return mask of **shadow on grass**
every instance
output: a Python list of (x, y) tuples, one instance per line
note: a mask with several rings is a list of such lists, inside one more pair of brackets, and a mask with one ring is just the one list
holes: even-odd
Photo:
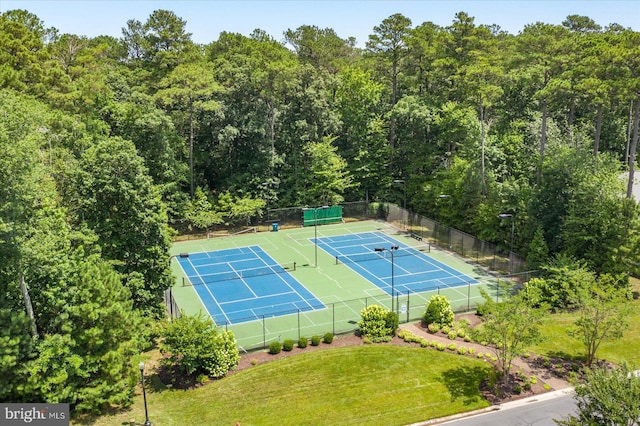
[[(93, 425), (96, 421), (104, 416), (116, 416), (122, 413), (129, 411), (131, 407), (108, 407), (98, 414), (84, 414), (72, 416), (74, 423), (80, 425)], [(130, 421), (120, 423), (123, 425), (131, 425)], [(133, 423), (137, 425), (139, 423)]]
[(563, 351), (550, 351), (546, 353), (547, 357), (554, 359), (560, 359), (568, 361), (579, 362), (585, 362), (586, 358), (584, 354), (580, 354), (578, 355), (574, 354), (570, 354)]
[(476, 366), (474, 367), (464, 367), (448, 370), (443, 372), (441, 377), (451, 396), (451, 401), (455, 401), (461, 399), (464, 405), (470, 405), (484, 399), (480, 391), (480, 385), (483, 380), (487, 379), (490, 371), (485, 367)]

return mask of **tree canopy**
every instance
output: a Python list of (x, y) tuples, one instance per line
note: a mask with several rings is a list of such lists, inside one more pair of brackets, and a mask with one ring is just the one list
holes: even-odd
[[(93, 411), (107, 404), (126, 405), (130, 397), (130, 354), (141, 348), (149, 335), (114, 325), (123, 319), (139, 325), (162, 318), (161, 296), (171, 283), (168, 251), (175, 228), (184, 223), (194, 227), (242, 226), (265, 215), (266, 209), (373, 199), (402, 203), (395, 181), (404, 181), (407, 209), (507, 248), (511, 241), (499, 213), (511, 213), (515, 230), (513, 249), (535, 267), (554, 268), (566, 281), (543, 276), (538, 288), (555, 308), (571, 306), (582, 266), (597, 276), (611, 276), (624, 288), (629, 274), (640, 266), (638, 205), (632, 193), (640, 126), (640, 33), (613, 23), (603, 27), (587, 16), (571, 15), (560, 25), (537, 22), (526, 25), (518, 34), (507, 34), (494, 25), (478, 25), (470, 14), (458, 12), (447, 27), (393, 14), (374, 27), (363, 49), (350, 37), (342, 39), (333, 29), (304, 25), (273, 36), (258, 28), (248, 36), (224, 31), (208, 44), (193, 42), (187, 22), (171, 11), (159, 9), (142, 22), (134, 19), (123, 22), (122, 37), (65, 35), (24, 9), (0, 12), (0, 292), (0, 318), (10, 318), (0, 333), (4, 351), (0, 361), (0, 400), (29, 401), (55, 394), (72, 402), (75, 410)], [(57, 381), (70, 378), (64, 387)]]

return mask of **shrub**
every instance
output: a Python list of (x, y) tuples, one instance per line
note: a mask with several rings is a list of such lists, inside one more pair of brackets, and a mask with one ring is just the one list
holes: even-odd
[(371, 305), (361, 310), (361, 320), (357, 323), (362, 336), (370, 336), (374, 342), (379, 338), (386, 336), (393, 336), (398, 326), (399, 321), (397, 315), (378, 305)]
[(321, 340), (320, 336), (315, 335), (311, 337), (310, 342), (312, 346), (317, 346), (320, 344)]
[(302, 349), (306, 348), (308, 344), (308, 341), (306, 337), (300, 337), (298, 341), (298, 347)]
[(373, 343), (373, 342), (370, 336), (363, 336), (363, 338), (362, 339), (364, 344), (369, 344)]
[(468, 349), (468, 353), (470, 354), (474, 354), (476, 353), (476, 349), (472, 347)]
[(433, 295), (426, 306), (426, 310), (422, 319), (428, 324), (433, 323), (438, 323), (442, 325), (452, 326), (454, 321), (454, 314), (449, 301), (445, 296), (439, 295)]
[(432, 323), (428, 324), (428, 329), (429, 333), (434, 334), (441, 330), (440, 329), (441, 327), (439, 323)]
[(467, 342), (471, 342), (472, 340), (471, 336), (467, 335), (464, 336), (464, 341)]
[(516, 394), (520, 394), (522, 392), (522, 388), (519, 384), (515, 384), (513, 388), (513, 392)]
[(436, 347), (436, 349), (440, 351), (444, 351), (446, 347), (447, 346), (443, 343), (439, 342), (437, 342)]
[(530, 383), (533, 384), (537, 384), (538, 382), (538, 380), (536, 376), (534, 375), (532, 375), (530, 379)]
[(551, 390), (551, 386), (549, 384), (545, 383), (543, 385), (543, 389), (547, 390), (547, 391)]
[(399, 326), (399, 317), (397, 313), (396, 312), (388, 311), (385, 320), (387, 328), (391, 330), (389, 336), (394, 336)]
[(326, 344), (331, 344), (334, 338), (334, 337), (333, 333), (329, 332), (326, 332), (323, 337), (323, 342)]
[(458, 334), (457, 333), (455, 330), (451, 330), (447, 335), (450, 340), (455, 340)]
[(279, 341), (272, 341), (269, 346), (269, 354), (270, 354), (274, 355), (280, 353), (282, 347)]
[(420, 344), (421, 347), (425, 348), (429, 346), (430, 346), (430, 342), (426, 339), (421, 339)]
[(461, 346), (457, 348), (457, 350), (458, 354), (463, 355), (465, 355), (467, 352), (467, 348), (463, 346)]
[(177, 366), (184, 374), (193, 375), (203, 374), (212, 378), (221, 378), (229, 371), (237, 366), (240, 358), (234, 334), (230, 331), (219, 329), (210, 317), (199, 314), (195, 316), (181, 316), (168, 323), (162, 331), (162, 340), (160, 346), (161, 353), (166, 354), (163, 363), (169, 367)]
[(291, 339), (287, 339), (285, 340), (284, 340), (282, 345), (282, 349), (287, 352), (292, 350), (294, 346), (294, 341)]
[(456, 351), (457, 347), (458, 346), (454, 343), (452, 343), (448, 345), (448, 349), (452, 351)]
[(440, 330), (443, 334), (448, 334), (451, 330), (450, 326), (446, 325), (443, 325)]
[(458, 329), (457, 330), (457, 337), (464, 338), (466, 335), (466, 330), (464, 328), (460, 328)]
[(398, 337), (406, 341), (407, 341), (407, 337), (412, 335), (412, 333), (410, 331), (406, 330), (402, 330), (398, 333)]
[(209, 377), (207, 375), (203, 374), (199, 374), (196, 378), (196, 382), (199, 384), (203, 384), (208, 382), (209, 381)]

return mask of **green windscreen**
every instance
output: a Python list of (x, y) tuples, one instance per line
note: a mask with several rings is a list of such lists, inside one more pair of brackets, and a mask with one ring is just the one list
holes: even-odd
[(336, 205), (338, 206), (330, 206), (327, 208), (322, 208), (303, 210), (303, 226), (314, 226), (316, 223), (316, 219), (318, 225), (341, 222), (343, 221), (342, 210), (342, 206)]

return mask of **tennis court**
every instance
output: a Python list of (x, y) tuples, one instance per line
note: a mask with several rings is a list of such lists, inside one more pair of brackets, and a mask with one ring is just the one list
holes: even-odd
[(339, 236), (318, 238), (318, 246), (336, 258), (336, 263), (342, 263), (366, 278), (382, 290), (391, 296), (393, 290), (395, 294), (415, 293), (479, 283), (478, 281), (426, 255), (425, 251), (429, 251), (429, 246), (409, 246), (381, 232), (366, 232)]
[(234, 324), (288, 314), (300, 311), (305, 312), (326, 307), (289, 273), (295, 269), (295, 265), (280, 265), (258, 246), (245, 247), (189, 254), (189, 258), (180, 258), (179, 262), (189, 282), (193, 286), (205, 308), (217, 324)]
[[(425, 305), (434, 294), (447, 296), (455, 311), (467, 311), (484, 300), (479, 291), (483, 288), (495, 295), (496, 281), (480, 268), (435, 247), (426, 245), (388, 223), (376, 221), (361, 222), (283, 229), (273, 232), (258, 232), (213, 239), (187, 241), (174, 244), (173, 253), (189, 253), (189, 258), (175, 257), (172, 267), (178, 281), (171, 291), (181, 312), (188, 315), (204, 312), (210, 314), (217, 324), (234, 332), (239, 346), (244, 349), (265, 348), (270, 341), (354, 330), (363, 309), (373, 304), (397, 310), (402, 322), (419, 319), (424, 312)], [(375, 252), (376, 248), (389, 249), (397, 245), (392, 263), (389, 251)], [(396, 299), (390, 297), (392, 265)], [(196, 285), (183, 285), (190, 281)]]

